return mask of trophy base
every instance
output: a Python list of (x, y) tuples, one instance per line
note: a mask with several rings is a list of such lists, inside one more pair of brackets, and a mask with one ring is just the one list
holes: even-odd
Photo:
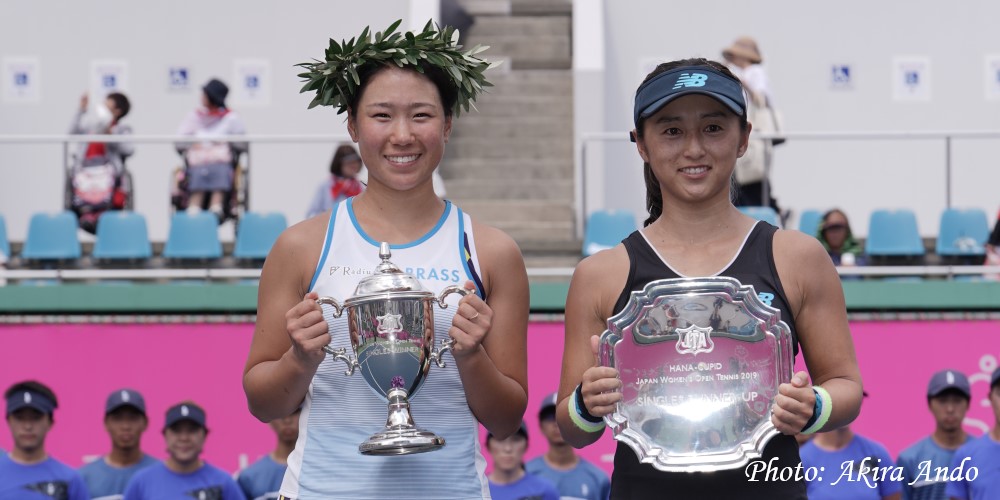
[(437, 450), (445, 445), (445, 440), (432, 432), (410, 427), (398, 429), (386, 429), (372, 436), (358, 447), (361, 454), (381, 456), (394, 455), (403, 455), (427, 452)]

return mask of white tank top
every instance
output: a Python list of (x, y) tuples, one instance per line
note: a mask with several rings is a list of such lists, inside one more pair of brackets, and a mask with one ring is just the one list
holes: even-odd
[[(280, 494), (296, 499), (490, 499), (488, 482), (485, 475), (486, 462), (480, 450), (478, 422), (470, 410), (453, 356), (444, 354), (445, 369), (432, 363), (425, 382), (409, 400), (415, 424), (444, 438), (446, 445), (437, 451), (401, 456), (368, 456), (359, 454), (358, 445), (383, 428), (387, 415), (387, 400), (373, 391), (357, 371), (353, 376), (345, 376), (346, 364), (327, 356), (318, 368), (307, 393), (300, 418), (299, 438), (290, 456)], [(483, 295), (470, 217), (448, 201), (437, 225), (417, 241), (391, 247), (391, 262), (420, 281), (425, 289), (437, 295), (447, 286), (475, 282), (478, 294)], [(341, 302), (352, 295), (359, 281), (372, 273), (379, 263), (379, 242), (368, 236), (356, 221), (351, 198), (333, 207), (322, 253), (309, 290)], [(449, 294), (446, 309), (434, 308), (435, 347), (446, 339), (461, 295)], [(332, 307), (323, 307), (332, 338), (331, 347), (351, 350), (346, 314), (334, 319)]]

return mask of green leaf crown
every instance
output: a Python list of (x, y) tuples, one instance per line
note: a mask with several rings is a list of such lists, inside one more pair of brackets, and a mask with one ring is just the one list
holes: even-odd
[(411, 66), (420, 73), (425, 72), (422, 63), (442, 69), (458, 90), (458, 96), (453, 111), (456, 116), (463, 110), (475, 109), (474, 101), (491, 83), (486, 80), (484, 72), (495, 65), (475, 55), (490, 47), (479, 45), (466, 52), (461, 51), (462, 46), (458, 44), (459, 32), (454, 27), (446, 26), (442, 29), (429, 20), (420, 33), (407, 32), (403, 34), (395, 32), (402, 20), (397, 20), (383, 32), (376, 33), (372, 41), (369, 26), (365, 28), (359, 37), (338, 43), (332, 38), (325, 54), (325, 61), (316, 60), (295, 65), (309, 70), (298, 75), (305, 83), (299, 93), (315, 91), (316, 95), (309, 105), (310, 109), (318, 105), (338, 107), (338, 114), (345, 112), (360, 86), (359, 70), (366, 65), (385, 65), (394, 63), (401, 68)]

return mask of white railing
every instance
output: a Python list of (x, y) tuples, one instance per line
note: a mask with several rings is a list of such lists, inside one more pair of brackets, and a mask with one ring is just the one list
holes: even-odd
[[(183, 268), (141, 269), (51, 269), (36, 270), (26, 269), (0, 269), (0, 282), (23, 280), (53, 280), (71, 282), (91, 280), (127, 280), (138, 281), (172, 279), (202, 279), (207, 281), (241, 279), (258, 279), (262, 270), (253, 268)], [(938, 265), (934, 266), (878, 266), (840, 267), (836, 269), (841, 276), (897, 277), (902, 276), (944, 277), (971, 276), (981, 275), (992, 276), (1000, 276), (1000, 266), (958, 265)], [(571, 267), (557, 267), (545, 268), (540, 267), (527, 269), (528, 278), (563, 278), (568, 281), (575, 269)]]
[[(752, 134), (751, 139), (766, 139), (783, 138), (789, 141), (867, 140), (943, 140), (944, 152), (943, 174), (946, 208), (952, 207), (952, 142), (956, 139), (1000, 139), (1000, 130), (972, 130), (970, 131), (899, 131), (865, 132), (836, 131), (822, 132), (788, 132), (764, 134)], [(613, 142), (628, 143), (628, 131), (614, 132), (586, 133), (581, 135), (579, 147), (581, 162), (576, 166), (575, 177), (578, 181), (575, 194), (575, 202), (577, 237), (583, 239), (585, 220), (587, 214), (586, 197), (588, 157), (588, 149), (591, 144), (602, 142)]]

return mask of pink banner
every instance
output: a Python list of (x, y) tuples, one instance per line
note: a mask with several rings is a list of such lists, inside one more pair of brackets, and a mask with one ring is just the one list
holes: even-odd
[[(249, 414), (240, 380), (253, 328), (250, 324), (110, 324), (80, 325), (58, 324), (54, 325), (0, 325), (0, 389), (23, 379), (37, 379), (53, 387), (61, 403), (46, 444), (49, 453), (75, 467), (108, 449), (108, 439), (102, 425), (104, 398), (114, 389), (131, 386), (146, 395), (150, 424), (142, 445), (150, 454), (163, 459), (164, 445), (160, 432), (166, 407), (188, 398), (206, 407), (210, 432), (204, 457), (217, 466), (234, 472), (244, 462), (255, 460), (274, 446), (272, 431)], [(989, 375), (1000, 356), (1000, 321), (917, 321), (909, 322), (856, 322), (851, 325), (867, 393), (861, 415), (852, 427), (858, 432), (884, 443), (893, 455), (933, 430), (934, 422), (926, 407), (925, 387), (932, 372), (946, 368), (964, 371), (972, 380), (973, 400), (966, 422), (969, 432), (980, 436), (994, 420), (986, 400)], [(529, 405), (525, 416), (531, 436), (528, 459), (545, 452), (546, 444), (537, 426), (537, 411), (544, 396), (556, 390), (560, 374), (563, 338), (563, 323), (531, 323), (529, 331)], [(581, 451), (582, 455), (610, 472), (615, 443), (608, 432), (599, 442)], [(0, 432), (0, 448), (11, 449), (11, 436), (7, 430)]]

